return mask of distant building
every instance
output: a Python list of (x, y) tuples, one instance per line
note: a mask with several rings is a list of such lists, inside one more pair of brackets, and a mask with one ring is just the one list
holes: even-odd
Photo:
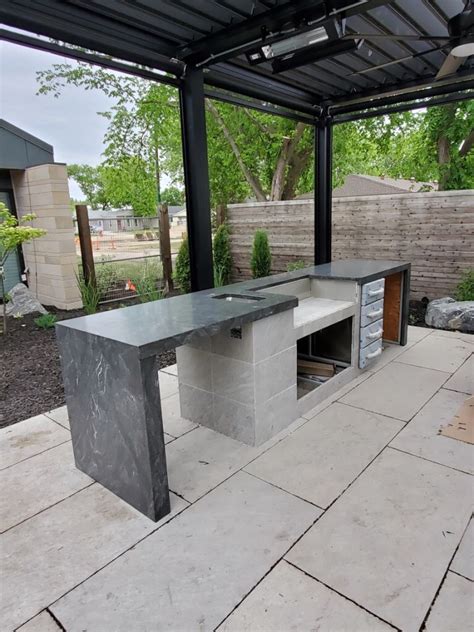
[[(396, 179), (384, 176), (376, 176), (357, 174), (352, 174), (345, 177), (344, 184), (334, 189), (332, 194), (333, 198), (378, 195), (387, 195), (413, 192), (434, 191), (438, 190), (438, 182), (419, 182), (412, 179)], [(296, 197), (299, 199), (309, 199), (313, 197), (314, 192), (308, 192)]]
[[(88, 214), (91, 228), (96, 230), (117, 232), (128, 231), (135, 231), (151, 229), (157, 229), (159, 226), (159, 220), (158, 216), (149, 216), (143, 217), (135, 216), (132, 208), (128, 208), (101, 210), (93, 210), (89, 208)], [(186, 216), (185, 209), (180, 206), (169, 206), (168, 210), (171, 226), (179, 225), (183, 224), (182, 217), (184, 212), (184, 225), (186, 222), (185, 218)]]

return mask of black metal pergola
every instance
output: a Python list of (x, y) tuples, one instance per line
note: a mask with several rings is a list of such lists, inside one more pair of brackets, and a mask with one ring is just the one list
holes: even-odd
[(115, 69), (176, 86), (180, 94), (184, 167), (189, 245), (193, 291), (213, 286), (210, 205), (205, 114), (205, 97), (213, 98), (308, 122), (315, 127), (315, 263), (331, 261), (331, 196), (332, 128), (337, 123), (474, 97), (474, 56), (453, 56), (455, 46), (460, 51), (474, 42), (472, 0), (77, 0), (2, 0), (0, 4), (1, 39)]

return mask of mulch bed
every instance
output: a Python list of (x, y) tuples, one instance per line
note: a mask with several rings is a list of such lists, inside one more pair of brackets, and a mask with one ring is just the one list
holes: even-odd
[[(26, 316), (20, 319), (8, 318), (8, 331), (6, 336), (0, 336), (0, 427), (6, 426), (61, 406), (65, 403), (58, 349), (56, 343), (54, 328), (44, 330), (35, 325), (34, 320), (38, 314)], [(84, 315), (82, 311), (61, 311), (54, 308), (47, 308), (51, 313), (55, 313), (59, 321)], [(160, 368), (174, 364), (176, 360), (174, 350), (159, 355), (159, 364)], [(110, 304), (103, 309), (110, 309)]]
[(409, 325), (412, 325), (420, 327), (427, 327), (425, 321), (425, 317), (427, 306), (429, 301), (426, 299), (421, 301), (417, 300), (409, 300)]

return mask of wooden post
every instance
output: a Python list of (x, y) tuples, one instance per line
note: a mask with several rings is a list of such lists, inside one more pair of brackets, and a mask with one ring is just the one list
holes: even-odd
[(160, 250), (165, 288), (166, 293), (173, 290), (172, 259), (171, 254), (169, 217), (167, 204), (160, 204), (159, 223)]
[(83, 270), (84, 281), (88, 284), (96, 285), (95, 267), (94, 263), (89, 221), (88, 214), (88, 210), (86, 205), (75, 205), (80, 245)]
[(217, 228), (224, 223), (225, 223), (227, 214), (227, 209), (225, 204), (218, 204), (216, 208), (216, 228)]

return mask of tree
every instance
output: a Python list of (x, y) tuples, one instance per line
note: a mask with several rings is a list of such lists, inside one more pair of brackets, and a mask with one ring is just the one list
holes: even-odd
[(219, 226), (216, 231), (213, 242), (213, 257), (214, 279), (214, 284), (216, 287), (228, 284), (230, 280), (232, 260), (230, 244), (230, 239), (228, 226), (224, 223)]
[(0, 202), (0, 289), (3, 302), (3, 334), (6, 334), (7, 328), (6, 302), (4, 282), (5, 276), (5, 267), (6, 261), (9, 255), (17, 250), (22, 244), (42, 236), (47, 232), (42, 229), (34, 228), (25, 224), (35, 219), (36, 215), (32, 214), (25, 215), (19, 220), (9, 211), (4, 203)]
[(70, 164), (67, 168), (69, 178), (75, 180), (85, 198), (86, 203), (94, 209), (105, 209), (111, 204), (105, 194), (103, 181), (100, 168), (91, 166), (86, 164)]
[(456, 102), (428, 109), (425, 117), (423, 135), (427, 145), (428, 152), (437, 158), (439, 190), (474, 188), (474, 154), (472, 150), (474, 142), (474, 101)]
[(253, 248), (251, 258), (251, 269), (253, 278), (259, 278), (267, 276), (271, 274), (271, 255), (267, 232), (263, 230), (257, 230), (254, 235)]
[[(137, 189), (146, 197), (139, 210), (140, 214), (155, 215), (161, 198), (161, 179), (163, 170), (175, 179), (182, 178), (180, 126), (178, 93), (175, 88), (159, 84), (79, 62), (73, 64), (54, 64), (51, 68), (37, 73), (40, 94), (52, 94), (58, 98), (65, 85), (72, 85), (88, 90), (100, 90), (115, 101), (110, 111), (97, 113), (106, 118), (109, 123), (104, 139), (104, 160), (99, 169), (106, 168), (105, 177), (111, 187), (111, 180), (116, 194), (120, 178), (129, 184), (138, 177), (140, 181)], [(115, 194), (111, 196), (116, 203), (117, 198)], [(139, 202), (135, 196), (135, 207)], [(96, 202), (92, 190), (92, 199)]]
[(183, 206), (185, 202), (185, 198), (184, 191), (175, 186), (169, 186), (161, 192), (161, 199), (162, 203), (166, 203), (170, 206)]

